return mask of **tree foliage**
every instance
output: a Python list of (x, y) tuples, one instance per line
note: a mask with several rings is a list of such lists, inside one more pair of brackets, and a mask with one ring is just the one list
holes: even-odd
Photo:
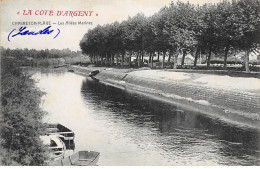
[[(260, 31), (260, 4), (259, 0), (242, 0), (224, 1), (219, 3), (213, 4), (207, 3), (201, 6), (197, 6), (187, 3), (180, 2), (172, 3), (150, 17), (146, 17), (141, 13), (121, 23), (115, 23), (102, 26), (98, 26), (92, 30), (88, 31), (80, 42), (80, 46), (83, 52), (93, 57), (106, 55), (108, 60), (112, 56), (111, 53), (124, 55), (125, 52), (133, 53), (137, 52), (136, 59), (140, 60), (139, 55), (146, 53), (153, 56), (155, 52), (163, 52), (163, 63), (166, 53), (168, 53), (169, 61), (172, 54), (175, 53), (175, 63), (179, 54), (183, 53), (183, 61), (186, 54), (189, 53), (193, 54), (196, 50), (196, 56), (200, 52), (207, 55), (207, 63), (209, 68), (211, 55), (213, 52), (216, 56), (224, 53), (224, 60), (226, 64), (229, 51), (233, 49), (246, 52), (245, 57), (245, 65), (248, 65), (248, 53), (259, 49)], [(246, 70), (249, 71), (248, 67)]]
[(20, 70), (18, 62), (17, 64), (14, 58), (6, 57), (1, 55), (1, 97), (0, 130), (1, 137), (0, 144), (0, 165), (43, 165), (46, 158), (45, 153), (45, 148), (42, 143), (39, 137), (43, 130), (42, 117), (46, 114), (40, 108), (41, 96), (44, 94), (36, 88), (34, 81), (30, 76)]
[(71, 50), (67, 48), (68, 49), (57, 50), (59, 49), (47, 49), (43, 50), (27, 49), (28, 48), (22, 49), (8, 49), (10, 48), (4, 49), (6, 48), (1, 48), (1, 55), (3, 56), (14, 57), (19, 60), (20, 59), (30, 58), (33, 59), (39, 59), (56, 58), (74, 57), (78, 56), (81, 52), (77, 51), (79, 52), (71, 51)]

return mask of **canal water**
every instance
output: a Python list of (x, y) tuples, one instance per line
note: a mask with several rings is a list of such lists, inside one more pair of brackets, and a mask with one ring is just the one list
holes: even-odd
[(50, 122), (61, 123), (75, 132), (75, 152), (81, 150), (91, 150), (100, 152), (101, 154), (98, 165), (102, 166), (121, 165), (127, 166), (136, 165), (225, 165), (260, 165), (260, 132), (257, 130), (230, 125), (217, 119), (213, 119), (199, 113), (187, 111), (175, 106), (166, 104), (110, 87), (87, 80), (85, 77), (68, 72), (64, 73), (43, 73), (37, 72), (32, 76), (38, 80), (37, 86), (47, 94), (43, 97), (42, 108), (49, 113), (43, 121)]

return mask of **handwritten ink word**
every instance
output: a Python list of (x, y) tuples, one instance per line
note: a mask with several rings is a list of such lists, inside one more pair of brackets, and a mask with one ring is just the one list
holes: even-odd
[[(48, 35), (54, 32), (54, 29), (49, 29), (52, 27), (50, 26), (49, 26), (43, 29), (44, 30), (39, 30), (38, 32), (30, 31), (31, 30), (26, 30), (27, 28), (25, 25), (23, 28), (23, 26), (19, 28), (19, 32), (15, 33), (16, 29), (13, 29), (9, 34), (7, 38), (10, 43), (10, 37), (15, 37), (19, 35), (21, 36), (28, 35), (38, 35), (42, 34), (40, 35), (44, 34)], [(60, 33), (60, 31), (57, 27), (58, 33), (54, 36), (54, 40)]]

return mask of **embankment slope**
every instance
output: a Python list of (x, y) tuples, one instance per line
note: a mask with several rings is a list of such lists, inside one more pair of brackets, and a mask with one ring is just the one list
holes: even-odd
[(179, 106), (185, 109), (205, 114), (212, 117), (241, 126), (260, 129), (260, 79), (248, 77), (234, 77), (221, 75), (203, 74), (197, 73), (177, 72), (166, 70), (153, 70), (131, 69), (118, 69), (99, 67), (79, 67), (75, 66), (71, 68), (76, 72), (88, 77), (88, 73), (94, 70), (100, 70), (100, 73), (95, 76), (99, 81), (101, 83), (125, 90), (129, 92), (140, 94), (162, 101)]

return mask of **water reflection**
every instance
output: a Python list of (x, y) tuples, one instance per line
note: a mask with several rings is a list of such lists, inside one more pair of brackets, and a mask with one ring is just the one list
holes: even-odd
[[(165, 151), (165, 156), (175, 158), (176, 154), (180, 157), (188, 157), (192, 158), (192, 161), (187, 162), (187, 164), (196, 163), (195, 158), (199, 161), (208, 160), (212, 160), (212, 164), (235, 165), (259, 165), (260, 160), (260, 135), (259, 131), (245, 128), (240, 129), (235, 126), (232, 126), (220, 121), (206, 117), (195, 112), (191, 112), (162, 102), (155, 101), (139, 95), (131, 94), (115, 88), (99, 84), (92, 81), (85, 81), (82, 86), (82, 90), (84, 93), (84, 97), (88, 102), (91, 97), (91, 102), (96, 103), (100, 109), (105, 109), (110, 110), (110, 116), (116, 116), (115, 120), (123, 120), (128, 123), (142, 129), (145, 128), (148, 132), (139, 134), (142, 137), (157, 137), (153, 139), (155, 145)], [(134, 131), (129, 131), (125, 136), (132, 137), (137, 143), (141, 140)]]
[(43, 108), (50, 114), (46, 117), (46, 121), (60, 123), (66, 126), (75, 132), (75, 151), (82, 150), (93, 150), (101, 153), (98, 165), (260, 165), (260, 135), (259, 131), (229, 125), (218, 120), (209, 118), (197, 113), (183, 110), (179, 107), (166, 104), (110, 87), (92, 81), (88, 81), (83, 77), (70, 73), (58, 74), (54, 73), (48, 74), (37, 73), (33, 76), (39, 80), (38, 86), (47, 93), (44, 99)]

